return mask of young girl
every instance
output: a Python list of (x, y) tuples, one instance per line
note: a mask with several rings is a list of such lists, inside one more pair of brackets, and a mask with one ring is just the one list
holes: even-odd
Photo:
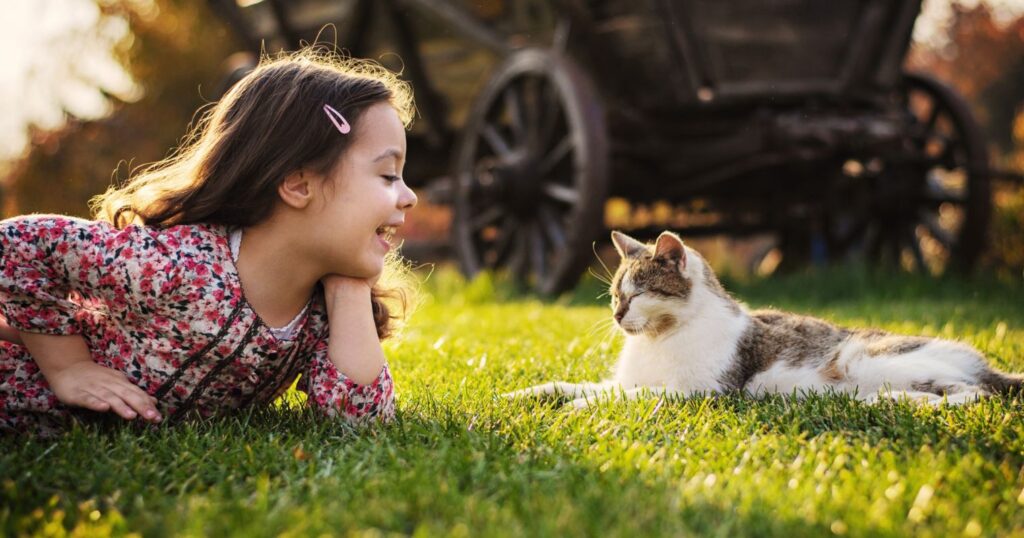
[(406, 146), (404, 130), (413, 115), (409, 87), (383, 68), (308, 50), (262, 63), (207, 112), (177, 155), (147, 168), (122, 188), (112, 188), (93, 202), (96, 221), (49, 215), (22, 216), (0, 222), (0, 332), (7, 337), (0, 344), (0, 430), (54, 434), (75, 418), (89, 420), (113, 412), (127, 420), (174, 421), (191, 414), (205, 415), (274, 401), (301, 373), (299, 389), (307, 393), (309, 406), (359, 423), (393, 416), (393, 384), (379, 341), (389, 335), (394, 317), (384, 299), (405, 297), (397, 289), (383, 290), (376, 282), (386, 265), (394, 266), (388, 241), (418, 199), (401, 179)]

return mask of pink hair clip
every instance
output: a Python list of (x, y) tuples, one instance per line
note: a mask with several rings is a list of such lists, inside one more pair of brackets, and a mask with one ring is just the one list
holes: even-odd
[(322, 108), (330, 120), (342, 134), (348, 134), (351, 130), (351, 126), (341, 113), (326, 103)]

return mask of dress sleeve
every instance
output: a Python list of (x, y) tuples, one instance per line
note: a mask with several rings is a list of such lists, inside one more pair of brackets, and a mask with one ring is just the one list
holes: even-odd
[(364, 424), (376, 421), (387, 422), (394, 418), (395, 406), (393, 382), (389, 369), (386, 364), (376, 379), (369, 384), (359, 385), (340, 372), (330, 360), (327, 351), (328, 347), (326, 339), (318, 344), (314, 354), (296, 387), (308, 395), (307, 404), (328, 416), (341, 416), (349, 423)]
[(157, 243), (145, 228), (133, 227), (118, 230), (108, 223), (61, 216), (33, 215), (0, 221), (0, 310), (11, 326), (22, 331), (58, 335), (79, 334), (79, 329), (74, 316), (81, 307), (81, 299), (73, 302), (72, 297), (101, 300), (108, 309), (121, 310), (138, 305), (138, 286), (150, 288), (159, 283), (153, 278), (144, 278), (148, 269), (155, 276), (166, 277), (173, 267), (157, 267), (160, 257), (152, 256)]

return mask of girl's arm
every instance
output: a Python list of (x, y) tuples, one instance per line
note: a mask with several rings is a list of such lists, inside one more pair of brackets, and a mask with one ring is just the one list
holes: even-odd
[(329, 339), (328, 354), (331, 361), (340, 372), (357, 384), (368, 384), (377, 379), (385, 365), (386, 361), (373, 318), (370, 283), (366, 280), (332, 275), (323, 279), (329, 322)]
[(23, 344), (19, 331), (15, 328), (10, 326), (4, 316), (0, 313), (0, 340), (9, 342), (20, 345)]
[(97, 364), (93, 361), (83, 337), (79, 335), (62, 336), (21, 332), (20, 336), (58, 400), (66, 405), (82, 407), (101, 412), (113, 411), (125, 419), (133, 419), (139, 416), (147, 420), (156, 422), (162, 419), (156, 409), (156, 400), (126, 378), (123, 373)]
[(331, 276), (324, 279), (325, 297), (328, 311), (329, 337), (317, 346), (298, 382), (298, 389), (308, 394), (308, 405), (328, 416), (340, 417), (351, 423), (364, 424), (389, 420), (394, 417), (395, 405), (393, 381), (386, 363), (373, 320), (369, 282)]
[(157, 294), (164, 296), (181, 285), (181, 263), (173, 253), (183, 245), (181, 238), (169, 234), (165, 237), (150, 229), (134, 226), (120, 230), (107, 223), (54, 215), (31, 215), (0, 221), (0, 310), (10, 326), (21, 331), (57, 335), (79, 334), (76, 313), (81, 306), (68, 298), (75, 294), (101, 301), (114, 316), (127, 311), (154, 311), (164, 302), (154, 300)]

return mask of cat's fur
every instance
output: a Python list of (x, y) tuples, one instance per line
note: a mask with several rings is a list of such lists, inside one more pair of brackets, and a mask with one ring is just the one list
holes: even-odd
[(549, 383), (514, 392), (510, 396), (557, 394), (573, 398), (577, 408), (593, 403), (599, 397), (633, 397), (647, 391), (683, 396), (711, 392), (746, 391), (754, 394), (775, 393), (794, 394), (834, 391), (854, 394), (867, 402), (881, 397), (906, 398), (927, 403), (965, 403), (988, 394), (1022, 390), (1024, 378), (992, 370), (981, 353), (965, 344), (939, 339), (896, 335), (877, 330), (845, 329), (815, 318), (773, 310), (749, 311), (726, 292), (703, 257), (670, 232), (661, 233), (655, 245), (646, 245), (615, 231), (611, 238), (623, 259), (611, 283), (615, 321), (627, 336), (612, 379), (599, 383)]

